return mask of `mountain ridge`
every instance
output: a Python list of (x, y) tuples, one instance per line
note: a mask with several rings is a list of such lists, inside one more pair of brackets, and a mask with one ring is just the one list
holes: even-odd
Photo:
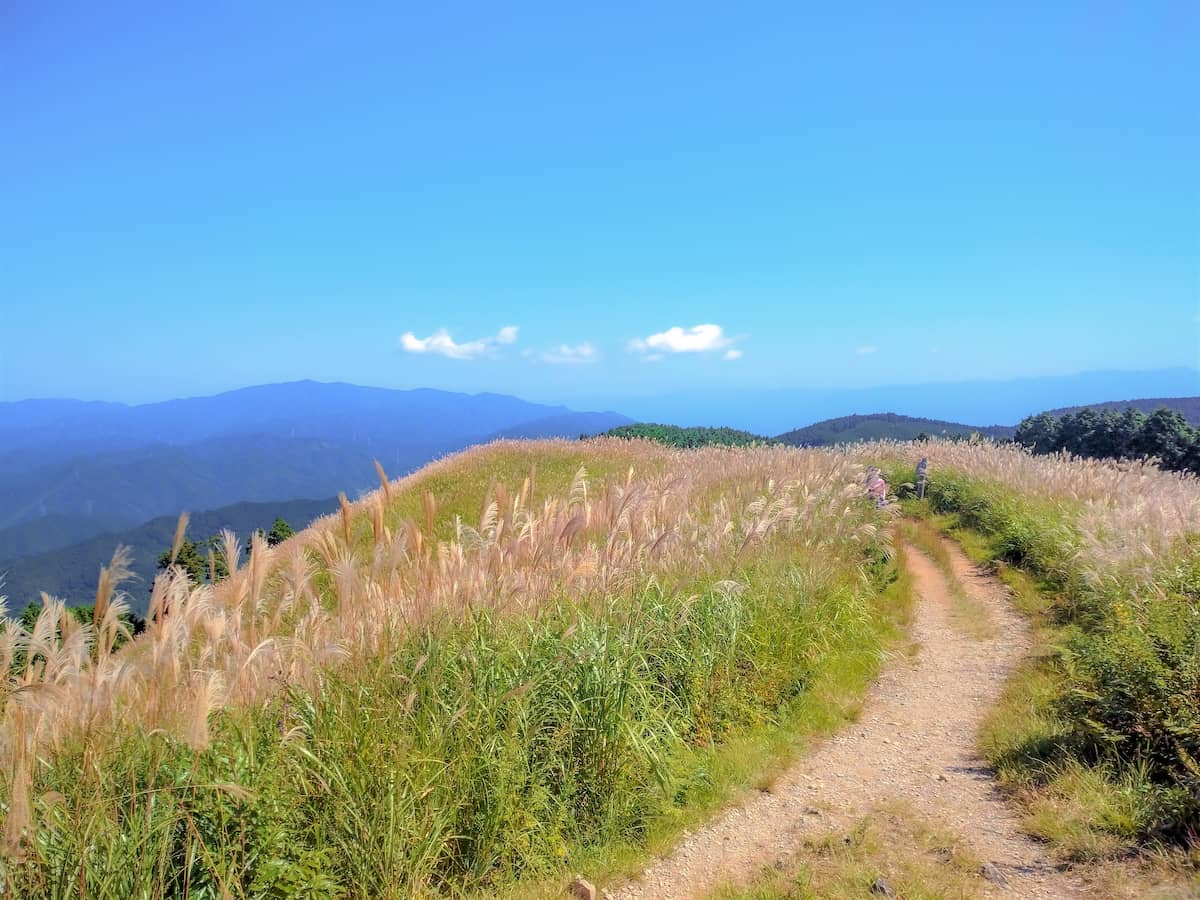
[[(185, 509), (212, 509), (239, 502), (355, 493), (376, 483), (373, 461), (378, 458), (392, 477), (404, 474), (443, 454), (524, 430), (534, 437), (570, 437), (630, 421), (618, 413), (578, 411), (492, 392), (470, 394), (427, 388), (397, 390), (309, 380), (247, 387), (214, 395), (136, 405), (55, 399), (0, 403), (0, 535), (45, 552), (108, 530), (118, 530)], [(12, 529), (53, 516), (75, 518), (56, 539), (45, 526), (35, 540)]]
[[(0, 593), (8, 596), (10, 609), (17, 609), (34, 600), (41, 591), (66, 600), (72, 605), (90, 602), (100, 566), (108, 564), (117, 545), (129, 546), (133, 552), (132, 569), (138, 580), (129, 592), (134, 613), (144, 614), (149, 589), (154, 577), (158, 555), (171, 546), (178, 515), (163, 515), (124, 530), (106, 532), (66, 546), (39, 553), (0, 560), (0, 573), (3, 577)], [(278, 515), (299, 531), (314, 519), (338, 509), (337, 497), (260, 502), (241, 502), (210, 510), (202, 510), (191, 514), (187, 533), (191, 540), (203, 540), (228, 527), (244, 540), (255, 529), (267, 530)]]

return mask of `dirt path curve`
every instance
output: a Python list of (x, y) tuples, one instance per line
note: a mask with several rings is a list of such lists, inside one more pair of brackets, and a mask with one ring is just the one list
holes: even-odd
[(972, 565), (956, 546), (948, 542), (957, 576), (969, 593), (987, 608), (996, 627), (990, 639), (969, 638), (950, 623), (951, 598), (945, 577), (926, 556), (910, 546), (906, 554), (918, 596), (912, 634), (920, 649), (914, 660), (892, 659), (873, 688), (857, 721), (807, 755), (777, 780), (770, 793), (756, 793), (684, 839), (669, 856), (656, 861), (637, 880), (607, 894), (616, 900), (678, 900), (701, 897), (724, 883), (745, 883), (769, 865), (799, 850), (803, 836), (850, 826), (882, 803), (902, 801), (933, 822), (958, 833), (983, 861), (992, 863), (1008, 880), (1002, 886), (979, 879), (980, 897), (1071, 898), (1085, 895), (1084, 886), (1052, 866), (1039, 844), (1018, 832), (1018, 819), (1001, 798), (989, 771), (975, 752), (977, 733), (985, 712), (996, 702), (1005, 680), (1031, 646), (1027, 623), (1012, 609), (1005, 587)]

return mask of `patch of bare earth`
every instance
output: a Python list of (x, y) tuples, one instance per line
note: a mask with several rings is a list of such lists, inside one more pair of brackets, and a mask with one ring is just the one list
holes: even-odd
[(654, 862), (639, 878), (607, 893), (615, 900), (698, 898), (726, 884), (745, 885), (771, 865), (785, 866), (808, 839), (847, 829), (882, 805), (899, 803), (943, 830), (953, 831), (985, 865), (978, 878), (979, 897), (1074, 898), (1088, 893), (1081, 877), (1056, 867), (1043, 846), (1020, 832), (1016, 813), (1007, 806), (986, 763), (976, 754), (977, 734), (985, 713), (997, 700), (1004, 683), (1031, 646), (1028, 625), (1012, 608), (1004, 586), (972, 565), (955, 545), (949, 544), (955, 572), (972, 597), (988, 611), (995, 626), (987, 638), (972, 637), (953, 625), (954, 602), (944, 577), (929, 559), (912, 547), (905, 554), (919, 595), (911, 638), (920, 646), (915, 658), (893, 657), (872, 690), (857, 722), (813, 751), (779, 778), (768, 792), (757, 792), (683, 840), (670, 855)]

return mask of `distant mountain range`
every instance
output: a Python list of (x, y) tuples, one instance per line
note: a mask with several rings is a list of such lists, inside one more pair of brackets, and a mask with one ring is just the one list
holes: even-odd
[[(117, 545), (129, 545), (133, 554), (133, 568), (138, 580), (126, 586), (136, 613), (145, 614), (158, 555), (171, 546), (178, 517), (169, 515), (159, 517), (129, 529), (95, 535), (82, 542), (36, 554), (11, 554), (11, 546), (0, 544), (0, 573), (4, 576), (0, 594), (7, 595), (10, 610), (19, 610), (44, 592), (81, 605), (92, 602), (100, 566), (108, 564)], [(338, 509), (337, 497), (321, 500), (293, 500), (263, 503), (240, 503), (191, 515), (187, 535), (191, 540), (203, 540), (228, 527), (245, 540), (256, 528), (267, 532), (278, 515), (299, 531), (315, 518)]]
[(30, 400), (0, 405), (0, 556), (50, 551), (104, 532), (125, 529), (159, 516), (176, 516), (180, 511), (213, 509), (244, 501), (262, 502), (359, 492), (377, 482), (372, 462), (378, 458), (392, 476), (403, 475), (436, 457), (501, 435), (575, 437), (632, 421), (616, 413), (573, 411), (565, 407), (537, 404), (498, 394), (465, 394), (425, 389), (404, 391), (307, 381), (254, 387), (211, 396), (135, 406), (65, 400)]
[[(169, 543), (178, 513), (193, 512), (192, 538), (203, 538), (227, 525), (242, 534), (281, 515), (298, 526), (332, 506), (332, 500), (296, 500), (357, 493), (377, 483), (372, 461), (378, 458), (392, 476), (402, 475), (441, 455), (494, 438), (580, 437), (635, 422), (616, 412), (583, 412), (492, 393), (471, 395), (430, 389), (396, 390), (306, 381), (253, 387), (212, 396), (141, 405), (63, 400), (33, 400), (0, 404), (0, 572), (8, 571), (6, 591), (14, 602), (42, 590), (86, 601), (97, 571), (118, 542), (133, 545), (139, 575), (152, 576), (155, 556)], [(1019, 419), (1057, 405), (1056, 413), (1074, 410), (1080, 402), (1100, 408), (1132, 406), (1148, 411), (1165, 404), (1200, 425), (1200, 377), (1194, 369), (1133, 373), (1091, 373), (1070, 377), (847, 390), (712, 391), (630, 401), (629, 410), (659, 409), (659, 422), (739, 426), (795, 444), (818, 445), (881, 438), (910, 439), (920, 434), (1009, 436)], [(904, 412), (841, 416), (796, 428), (796, 424), (855, 409), (898, 409)], [(986, 426), (961, 425), (960, 419), (1003, 423)], [(1107, 400), (1114, 396), (1162, 397), (1166, 399)]]
[(854, 415), (826, 420), (781, 434), (777, 439), (792, 446), (819, 446), (884, 439), (908, 441), (923, 434), (930, 437), (968, 437), (974, 433), (993, 438), (1010, 438), (1016, 430), (1011, 426), (974, 426), (940, 420), (906, 416), (893, 413), (878, 413), (866, 415)]

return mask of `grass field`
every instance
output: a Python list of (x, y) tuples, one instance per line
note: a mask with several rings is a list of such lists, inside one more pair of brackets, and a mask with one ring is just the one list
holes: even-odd
[[(1027, 827), (1072, 860), (1110, 858), (1134, 848), (1189, 845), (1199, 821), (1200, 758), (1200, 483), (1138, 464), (1113, 465), (1025, 455), (1019, 448), (950, 443), (862, 445), (842, 452), (763, 447), (678, 450), (640, 440), (500, 442), (451, 457), (360, 499), (274, 548), (257, 538), (244, 561), (235, 535), (225, 540), (232, 576), (214, 585), (191, 583), (177, 570), (155, 582), (148, 631), (122, 645), (124, 559), (119, 552), (97, 588), (95, 621), (81, 624), (52, 599), (29, 631), (6, 619), (0, 637), (6, 679), (0, 740), (0, 889), (18, 897), (557, 896), (571, 870), (607, 876), (632, 870), (743, 788), (766, 785), (811, 736), (835, 729), (854, 714), (889, 642), (901, 636), (910, 598), (887, 534), (892, 517), (863, 498), (863, 466), (880, 462), (902, 494), (918, 455), (931, 458), (929, 494), (897, 528), (948, 572), (934, 530), (949, 532), (978, 560), (995, 566), (1037, 628), (1038, 647), (986, 724), (981, 745), (1025, 811)], [(885, 809), (851, 835), (855, 853), (814, 846), (795, 882), (763, 881), (762, 896), (851, 892), (880, 852), (903, 858), (940, 839)], [(992, 628), (960, 591), (955, 620), (967, 634)], [(912, 871), (912, 884), (941, 884), (952, 893), (958, 874)]]
[(177, 571), (156, 582), (148, 631), (114, 652), (119, 630), (121, 559), (101, 580), (94, 626), (79, 626), (52, 601), (29, 633), (9, 620), (0, 638), (7, 671), (0, 764), (4, 824), (3, 889), (24, 896), (327, 896), (459, 894), (552, 882), (581, 860), (616, 867), (745, 783), (764, 777), (806, 734), (834, 726), (853, 709), (878, 665), (890, 618), (902, 612), (880, 514), (861, 498), (859, 465), (843, 456), (776, 448), (674, 451), (644, 442), (613, 441), (498, 443), (452, 457), (361, 499), (273, 549), (258, 540), (244, 563), (228, 540), (232, 577), (213, 586), (191, 584)]

